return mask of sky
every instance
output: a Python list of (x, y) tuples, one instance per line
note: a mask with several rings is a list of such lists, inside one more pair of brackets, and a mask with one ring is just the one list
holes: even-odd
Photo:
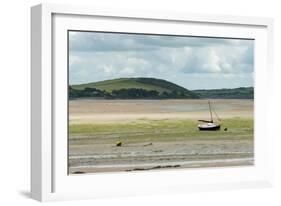
[(212, 38), (202, 37), (180, 36), (149, 35), (139, 34), (113, 33), (93, 32), (69, 31), (69, 85), (93, 82), (117, 78), (138, 77), (152, 77), (165, 80), (170, 81), (191, 90), (196, 89), (232, 88), (253, 86), (254, 58), (254, 40), (240, 39)]

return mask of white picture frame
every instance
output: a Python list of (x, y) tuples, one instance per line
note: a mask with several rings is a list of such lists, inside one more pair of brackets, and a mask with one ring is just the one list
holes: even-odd
[[(180, 13), (158, 13), (143, 11), (134, 11), (51, 4), (41, 4), (31, 8), (31, 69), (32, 77), (31, 92), (32, 96), (31, 103), (32, 112), (31, 117), (31, 197), (40, 201), (46, 201), (91, 198), (158, 193), (168, 193), (198, 191), (206, 191), (218, 189), (233, 189), (272, 186), (273, 178), (273, 143), (274, 134), (269, 129), (269, 110), (272, 98), (270, 91), (272, 91), (273, 65), (272, 54), (273, 48), (273, 19), (266, 18), (192, 14)], [(90, 29), (116, 31), (129, 31), (148, 33), (164, 33), (170, 26), (179, 34), (186, 34), (188, 26), (193, 27), (194, 35), (209, 36), (234, 37), (251, 37), (257, 40), (255, 48), (255, 166), (239, 168), (213, 168), (144, 172), (97, 174), (68, 177), (65, 160), (67, 148), (65, 137), (67, 127), (65, 123), (67, 108), (65, 102), (66, 92), (65, 88), (67, 79), (65, 69), (67, 54), (65, 31), (69, 29)], [(160, 25), (155, 31), (154, 24)], [(138, 26), (131, 26), (138, 23)]]

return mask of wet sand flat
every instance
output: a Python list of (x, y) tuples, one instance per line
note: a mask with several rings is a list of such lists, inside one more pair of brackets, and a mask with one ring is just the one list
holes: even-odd
[(88, 147), (78, 146), (72, 148), (73, 153), (70, 158), (70, 164), (73, 166), (69, 169), (71, 173), (80, 172), (86, 173), (91, 172), (136, 171), (162, 169), (185, 168), (212, 167), (227, 166), (234, 166), (253, 165), (254, 161), (253, 154), (252, 140), (215, 140), (199, 140), (201, 141), (191, 140), (193, 141), (161, 142), (155, 142), (152, 144), (146, 143), (128, 144), (121, 147), (115, 147), (111, 144), (91, 145), (86, 146)]
[[(192, 119), (209, 118), (209, 110), (207, 100), (71, 100), (69, 103), (69, 117), (70, 123), (97, 123), (123, 121), (131, 121), (139, 119)], [(212, 101), (215, 102), (214, 108), (221, 118), (229, 118), (238, 117), (253, 118), (253, 100), (245, 100), (229, 99), (223, 100), (220, 99)]]
[[(209, 119), (207, 100), (70, 100), (69, 105), (69, 167), (70, 174), (78, 174), (98, 172), (127, 172), (134, 171), (188, 168), (235, 166), (254, 165), (253, 106), (253, 100), (215, 100), (214, 109), (222, 120), (222, 130), (216, 131), (200, 132), (197, 127), (197, 119)], [(118, 141), (123, 142), (121, 147), (115, 146)]]

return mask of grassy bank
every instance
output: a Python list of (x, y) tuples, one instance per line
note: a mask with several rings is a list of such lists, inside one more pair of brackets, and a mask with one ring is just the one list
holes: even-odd
[[(87, 144), (110, 143), (119, 140), (125, 143), (134, 143), (164, 141), (173, 141), (196, 140), (228, 140), (251, 139), (253, 138), (253, 119), (235, 118), (227, 119), (222, 122), (222, 129), (219, 131), (199, 131), (197, 127), (198, 122), (191, 120), (149, 120), (143, 119), (129, 123), (115, 123), (93, 124), (70, 124), (69, 127), (70, 144)], [(227, 127), (227, 131), (222, 130)]]

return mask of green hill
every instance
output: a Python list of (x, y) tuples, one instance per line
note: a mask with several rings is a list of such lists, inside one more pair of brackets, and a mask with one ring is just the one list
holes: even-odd
[(70, 97), (76, 98), (83, 97), (93, 97), (116, 98), (126, 99), (145, 98), (161, 99), (174, 98), (199, 98), (196, 94), (191, 91), (171, 82), (165, 80), (153, 78), (118, 78), (120, 79), (115, 79), (77, 85), (70, 85)]
[(165, 80), (152, 78), (118, 78), (120, 79), (115, 79), (96, 82), (71, 86), (72, 88), (78, 90), (82, 90), (86, 88), (95, 88), (100, 90), (104, 90), (107, 92), (112, 92), (113, 90), (126, 89), (130, 89), (132, 88), (150, 90), (155, 90), (161, 93), (162, 92), (167, 91), (165, 92), (170, 92), (174, 90), (181, 91), (188, 91), (188, 90), (173, 83), (169, 82)]
[(171, 82), (165, 80), (153, 78), (118, 78), (120, 79), (115, 79), (96, 82), (84, 84), (76, 85), (71, 85), (69, 88), (69, 97), (73, 99), (74, 98), (93, 98), (116, 99), (199, 99), (197, 98), (206, 99), (254, 99), (254, 87), (243, 87), (231, 89), (218, 89), (196, 90), (192, 90), (192, 91)]

